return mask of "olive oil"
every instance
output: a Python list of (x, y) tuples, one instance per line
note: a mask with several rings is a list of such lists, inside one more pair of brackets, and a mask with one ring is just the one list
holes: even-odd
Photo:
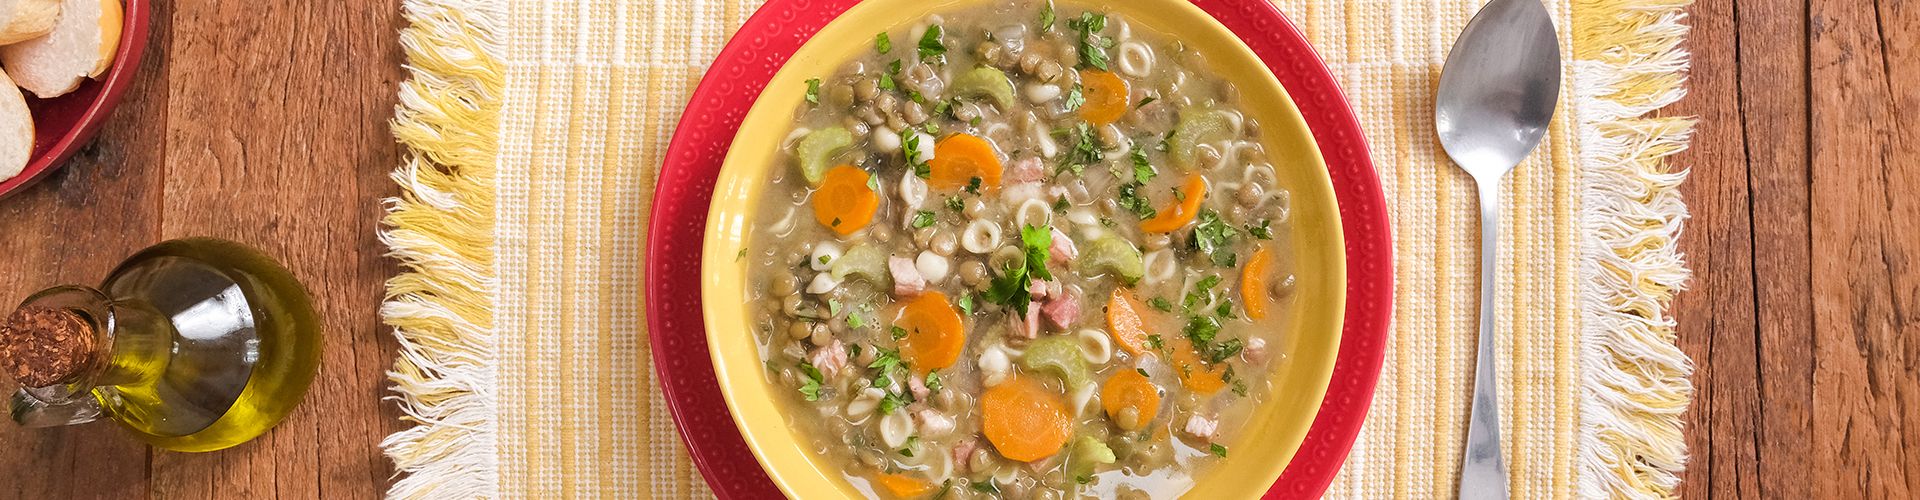
[(211, 451), (238, 445), (269, 431), (299, 404), (313, 379), (321, 353), (320, 326), (306, 291), (285, 268), (257, 251), (232, 242), (204, 238), (169, 241), (141, 251), (120, 265), (99, 288), (59, 287), (35, 295), (21, 307), (68, 311), (86, 319), (103, 347), (89, 369), (54, 387), (26, 388), (15, 394), (12, 411), (15, 421), (28, 426), (65, 425), (107, 416), (141, 439), (158, 447), (181, 451)]

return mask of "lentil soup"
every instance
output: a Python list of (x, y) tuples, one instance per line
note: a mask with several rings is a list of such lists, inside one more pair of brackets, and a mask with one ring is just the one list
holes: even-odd
[(1277, 171), (1301, 152), (1270, 151), (1232, 81), (1215, 77), (1204, 56), (1172, 36), (1142, 28), (1120, 15), (1043, 2), (1009, 0), (929, 15), (919, 22), (874, 34), (868, 51), (810, 78), (748, 228), (744, 250), (751, 328), (778, 406), (805, 448), (871, 498), (1024, 498), (1169, 498), (1185, 492), (1244, 441), (1253, 409), (1279, 398), (1269, 375), (1286, 360), (1297, 293), (1291, 191)]

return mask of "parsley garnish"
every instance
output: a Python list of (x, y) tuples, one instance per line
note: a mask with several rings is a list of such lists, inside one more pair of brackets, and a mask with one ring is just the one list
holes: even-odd
[(1158, 334), (1151, 334), (1146, 338), (1150, 347), (1156, 350), (1164, 348), (1164, 340), (1162, 336)]
[(969, 179), (968, 185), (964, 188), (968, 193), (978, 195), (982, 186), (983, 179), (976, 176)]
[(1069, 201), (1064, 197), (1062, 197), (1057, 199), (1051, 206), (1052, 210), (1059, 213), (1064, 213), (1071, 205)]
[(1157, 175), (1157, 171), (1147, 159), (1145, 151), (1136, 146), (1131, 153), (1131, 159), (1133, 167), (1133, 178), (1135, 183), (1144, 185)]
[(806, 378), (799, 390), (803, 395), (806, 401), (818, 401), (821, 396), (820, 392), (824, 381), (824, 377), (818, 369), (808, 362), (802, 362), (799, 367)]
[(1079, 32), (1079, 46), (1080, 66), (1108, 70), (1108, 57), (1105, 50), (1115, 44), (1112, 40), (1098, 34), (1106, 25), (1106, 15), (1090, 12), (1083, 12), (1080, 18), (1068, 21), (1068, 26)]
[(1215, 443), (1210, 446), (1210, 451), (1212, 454), (1223, 458), (1227, 456), (1228, 451), (1225, 446), (1217, 443)]
[(907, 330), (899, 326), (891, 326), (889, 332), (893, 339), (897, 340), (904, 339), (908, 334)]
[(922, 210), (916, 213), (911, 222), (912, 227), (917, 228), (925, 228), (934, 225), (936, 221), (935, 212)]
[(918, 55), (924, 61), (943, 56), (947, 49), (942, 40), (943, 30), (942, 26), (936, 24), (928, 27), (918, 44)]
[(959, 212), (964, 210), (964, 202), (956, 196), (946, 198), (946, 207), (955, 212)]
[(1002, 491), (990, 480), (986, 481), (971, 483), (970, 488), (977, 492), (999, 495)]
[(1148, 96), (1142, 98), (1136, 105), (1136, 110), (1144, 106), (1157, 100), (1154, 96)]
[(1025, 251), (1025, 265), (1010, 266), (1003, 275), (994, 279), (982, 297), (990, 302), (1010, 307), (1023, 316), (1027, 313), (1031, 298), (1028, 287), (1032, 280), (1049, 280), (1053, 278), (1046, 266), (1049, 248), (1052, 242), (1050, 228), (1027, 226), (1021, 230), (1021, 238)]
[(1248, 233), (1253, 236), (1260, 239), (1267, 240), (1273, 239), (1273, 235), (1270, 226), (1270, 221), (1266, 219), (1261, 219), (1258, 226), (1248, 224), (1247, 229)]
[(859, 329), (865, 326), (866, 319), (859, 311), (849, 312), (846, 321), (846, 323), (849, 328)]
[(819, 103), (819, 96), (821, 81), (818, 77), (806, 80), (807, 86), (807, 90), (805, 95), (805, 99), (808, 103), (816, 105)]
[(1074, 145), (1071, 150), (1067, 151), (1061, 167), (1061, 171), (1071, 171), (1077, 175), (1082, 174), (1086, 166), (1099, 162), (1101, 149), (1098, 137), (1087, 123), (1079, 122), (1070, 132), (1070, 136), (1074, 141)]
[(967, 294), (961, 296), (957, 303), (958, 306), (964, 314), (971, 315), (974, 311), (974, 303), (972, 294)]
[(1082, 85), (1077, 83), (1067, 91), (1067, 93), (1063, 102), (1064, 110), (1068, 112), (1072, 112), (1084, 105), (1085, 101)]
[(1211, 316), (1200, 315), (1192, 317), (1183, 330), (1184, 334), (1198, 347), (1207, 346), (1217, 335), (1221, 327), (1219, 321)]
[(1157, 210), (1152, 207), (1150, 199), (1145, 195), (1139, 192), (1140, 184), (1125, 184), (1120, 188), (1117, 200), (1119, 206), (1133, 213), (1141, 219), (1151, 219), (1157, 215)]
[(1148, 300), (1149, 306), (1164, 312), (1172, 312), (1172, 306), (1171, 302), (1164, 298), (1160, 297), (1154, 297)]
[(884, 90), (895, 90), (897, 86), (891, 75), (886, 73), (881, 73), (879, 76), (878, 88)]
[(1193, 250), (1210, 255), (1213, 263), (1221, 267), (1233, 267), (1237, 261), (1237, 256), (1230, 247), (1233, 237), (1238, 233), (1232, 226), (1224, 222), (1215, 210), (1205, 209), (1199, 213), (1190, 246)]
[(930, 178), (930, 166), (924, 159), (925, 155), (922, 149), (921, 134), (909, 129), (902, 132), (904, 139), (902, 144), (905, 158), (914, 169), (915, 175), (922, 178)]
[(889, 36), (886, 32), (881, 32), (876, 35), (875, 40), (875, 47), (878, 52), (883, 53), (890, 53), (892, 46)]
[(1182, 302), (1182, 308), (1191, 313), (1194, 309), (1202, 303), (1210, 300), (1212, 296), (1212, 288), (1218, 285), (1222, 279), (1216, 275), (1211, 275), (1201, 279), (1197, 284), (1194, 289), (1185, 296)]
[(742, 260), (748, 254), (748, 250), (745, 248), (741, 248), (736, 257), (736, 262)]
[(1048, 0), (1043, 4), (1039, 19), (1039, 26), (1041, 31), (1045, 31), (1051, 29), (1055, 23), (1056, 17), (1053, 1)]
[(1209, 348), (1206, 354), (1208, 360), (1212, 363), (1220, 363), (1236, 355), (1244, 349), (1244, 341), (1238, 338), (1234, 338), (1222, 342)]
[(924, 384), (930, 392), (937, 392), (942, 389), (943, 385), (937, 372), (929, 372), (925, 378)]
[(1232, 302), (1230, 299), (1222, 299), (1216, 308), (1215, 312), (1217, 316), (1223, 319), (1233, 319)]

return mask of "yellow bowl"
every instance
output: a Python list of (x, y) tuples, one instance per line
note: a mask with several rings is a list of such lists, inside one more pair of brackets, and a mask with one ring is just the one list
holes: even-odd
[[(1233, 455), (1198, 478), (1189, 498), (1245, 498), (1260, 495), (1283, 471), (1308, 431), (1326, 389), (1338, 348), (1344, 308), (1346, 275), (1343, 239), (1335, 198), (1323, 159), (1302, 117), (1276, 78), (1234, 34), (1185, 0), (1135, 0), (1101, 5), (1081, 0), (1057, 0), (1061, 6), (1097, 8), (1126, 18), (1135, 28), (1173, 35), (1205, 54), (1213, 72), (1236, 83), (1246, 112), (1262, 124), (1261, 140), (1291, 196), (1292, 256), (1298, 281), (1284, 335), (1269, 348), (1278, 354), (1269, 375), (1274, 391), (1230, 442)], [(779, 155), (778, 146), (791, 129), (809, 78), (823, 77), (871, 48), (872, 37), (883, 27), (908, 26), (932, 14), (986, 4), (997, 0), (869, 0), (850, 9), (807, 42), (773, 78), (743, 121), (717, 180), (704, 241), (702, 261), (704, 318), (715, 372), (736, 425), (768, 475), (788, 496), (816, 498), (865, 496), (844, 478), (841, 470), (812, 453), (776, 401), (775, 386), (763, 366), (746, 309), (750, 264), (736, 257), (749, 243), (757, 206), (772, 168), (793, 168)]]

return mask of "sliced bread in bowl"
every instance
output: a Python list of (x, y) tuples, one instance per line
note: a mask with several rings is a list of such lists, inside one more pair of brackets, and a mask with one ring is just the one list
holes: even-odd
[(123, 10), (120, 0), (63, 0), (59, 17), (52, 30), (46, 35), (0, 48), (0, 62), (20, 87), (42, 98), (56, 97), (74, 91), (85, 79), (98, 76), (108, 69), (118, 48), (122, 25)]
[(23, 171), (30, 158), (35, 138), (35, 125), (30, 111), (21, 92), (4, 72), (0, 72), (0, 183), (12, 178)]
[(0, 45), (11, 44), (43, 36), (53, 29), (58, 19), (63, 0), (0, 0)]

